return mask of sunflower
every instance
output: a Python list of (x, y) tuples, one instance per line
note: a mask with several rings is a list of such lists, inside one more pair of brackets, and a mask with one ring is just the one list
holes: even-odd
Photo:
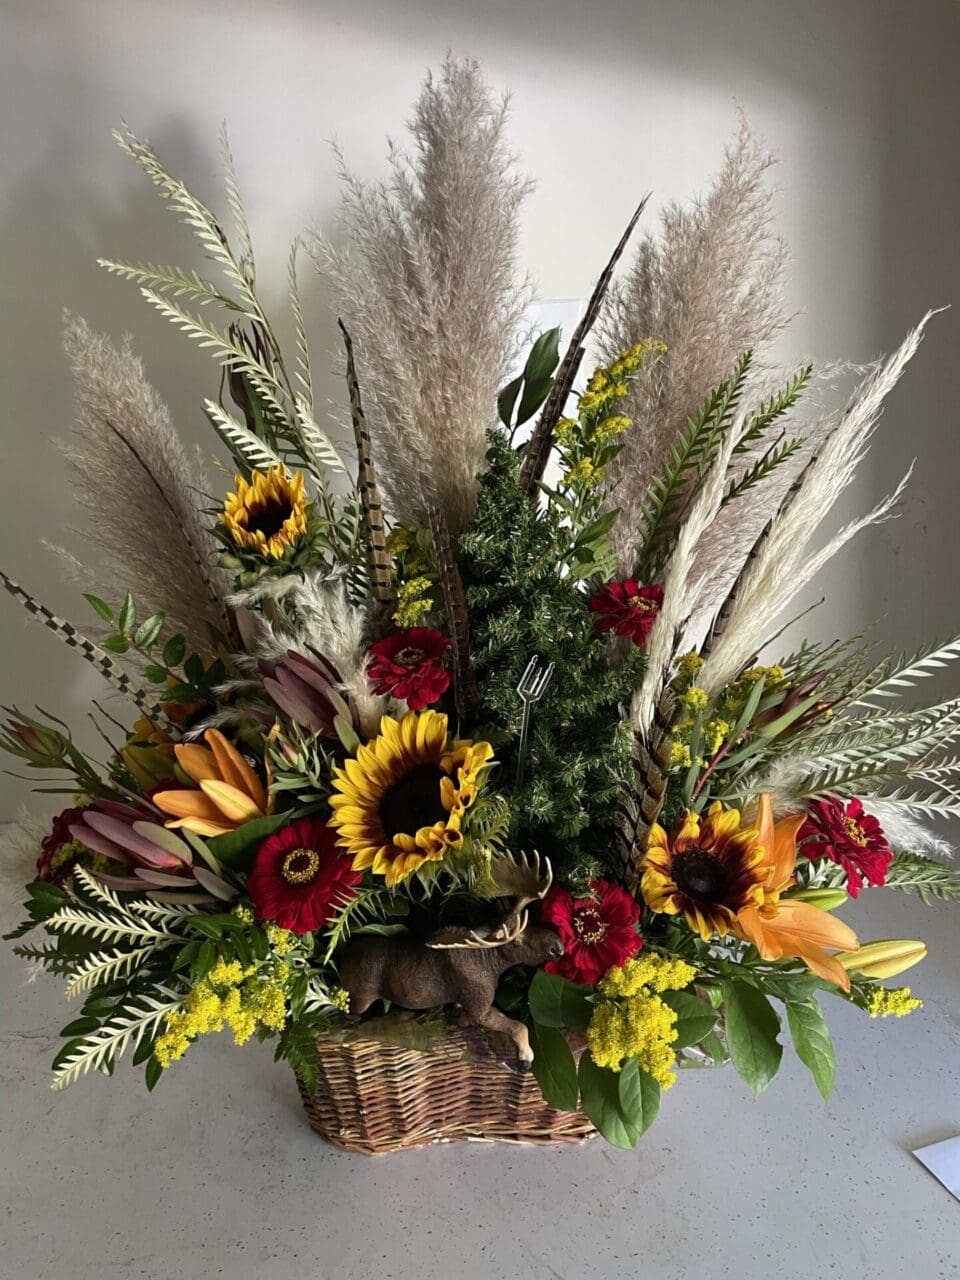
[(757, 827), (741, 827), (741, 813), (715, 802), (705, 817), (689, 811), (679, 831), (671, 838), (660, 824), (652, 825), (641, 885), (645, 902), (654, 911), (672, 915), (682, 913), (692, 929), (698, 932), (704, 941), (731, 933), (739, 910), (751, 905), (760, 905), (764, 900), (763, 844)]
[(264, 472), (254, 471), (250, 482), (238, 475), (235, 480), (236, 492), (228, 494), (220, 518), (220, 524), (236, 547), (249, 549), (268, 559), (281, 559), (307, 532), (308, 501), (304, 497), (304, 474), (296, 471), (291, 478), (280, 464)]
[(393, 887), (427, 861), (438, 861), (463, 842), (462, 824), (465, 812), (475, 801), (493, 751), (489, 743), (454, 740), (448, 744), (446, 715), (428, 710), (408, 713), (400, 720), (383, 716), (379, 735), (358, 749), (356, 756), (334, 771), (330, 825), (337, 830), (340, 845), (352, 854), (354, 870), (370, 869), (384, 877), (387, 885)]

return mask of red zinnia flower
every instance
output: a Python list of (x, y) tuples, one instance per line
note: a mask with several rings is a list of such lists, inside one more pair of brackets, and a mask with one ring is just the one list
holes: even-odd
[(450, 645), (449, 639), (437, 631), (422, 627), (414, 627), (393, 632), (373, 644), (369, 650), (372, 660), (368, 669), (377, 693), (390, 694), (406, 701), (411, 710), (418, 711), (436, 702), (451, 684), (451, 674), (443, 665), (443, 658)]
[(810, 815), (798, 833), (798, 843), (802, 845), (801, 852), (810, 859), (826, 857), (843, 867), (848, 877), (847, 887), (852, 898), (857, 898), (865, 880), (875, 887), (883, 886), (893, 854), (877, 819), (865, 813), (861, 800), (854, 798), (845, 803), (839, 797), (831, 796), (825, 800), (814, 802), (810, 807)]
[(80, 853), (88, 851), (72, 836), (70, 829), (71, 825), (81, 822), (85, 811), (80, 808), (73, 808), (62, 811), (55, 819), (51, 831), (41, 842), (41, 852), (36, 869), (36, 880), (43, 882), (61, 883), (68, 876)]
[(255, 864), (248, 877), (247, 889), (258, 918), (269, 921), (298, 934), (312, 932), (322, 927), (332, 916), (335, 906), (354, 896), (353, 891), (362, 879), (362, 873), (352, 869), (352, 858), (337, 847), (335, 833), (320, 819), (306, 818), (294, 822), (264, 840), (259, 847)]
[(540, 922), (556, 930), (564, 944), (564, 954), (560, 959), (544, 964), (546, 971), (584, 984), (595, 984), (609, 968), (622, 964), (641, 949), (642, 941), (635, 928), (640, 916), (640, 906), (629, 894), (614, 884), (601, 879), (590, 880), (591, 896), (575, 899), (564, 889), (554, 886), (545, 897), (540, 912)]
[(637, 647), (645, 644), (663, 602), (663, 588), (657, 584), (640, 587), (635, 580), (628, 579), (621, 582), (612, 582), (607, 584), (590, 599), (590, 609), (599, 616), (595, 623), (596, 631), (603, 632), (613, 630), (617, 635), (629, 637)]

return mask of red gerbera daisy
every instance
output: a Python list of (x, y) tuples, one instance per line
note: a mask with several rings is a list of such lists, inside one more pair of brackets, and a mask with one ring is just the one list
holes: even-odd
[(255, 864), (248, 877), (247, 889), (258, 918), (269, 921), (298, 934), (312, 932), (322, 927), (332, 916), (335, 906), (354, 896), (353, 889), (362, 881), (362, 873), (352, 870), (352, 856), (338, 848), (335, 834), (322, 820), (306, 818), (294, 822), (264, 840), (259, 847)]
[(596, 631), (603, 632), (613, 630), (617, 635), (629, 637), (637, 647), (645, 644), (663, 602), (663, 588), (658, 584), (640, 587), (635, 580), (629, 579), (623, 581), (608, 583), (590, 599), (590, 610), (599, 615), (595, 623)]
[(637, 953), (643, 945), (636, 928), (640, 915), (640, 906), (630, 895), (616, 885), (601, 879), (590, 880), (591, 896), (576, 899), (564, 889), (554, 886), (545, 897), (540, 912), (540, 921), (557, 932), (564, 944), (564, 956), (543, 965), (547, 971), (577, 982), (594, 985), (609, 968), (622, 964)]
[(429, 628), (414, 627), (393, 632), (373, 644), (370, 648), (371, 662), (368, 672), (378, 694), (390, 694), (405, 701), (411, 710), (418, 711), (438, 701), (451, 683), (451, 673), (443, 666), (443, 659), (450, 646), (450, 640), (439, 632)]
[(883, 885), (893, 855), (878, 820), (865, 812), (861, 800), (854, 798), (845, 803), (839, 797), (831, 796), (825, 800), (814, 802), (810, 807), (810, 815), (798, 833), (798, 842), (802, 854), (811, 859), (826, 857), (840, 865), (846, 871), (850, 896), (856, 899), (865, 881), (878, 888)]

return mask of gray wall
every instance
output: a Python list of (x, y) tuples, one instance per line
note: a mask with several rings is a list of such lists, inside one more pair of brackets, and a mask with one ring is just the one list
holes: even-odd
[[(52, 440), (70, 419), (69, 389), (58, 345), (61, 308), (68, 307), (117, 336), (130, 329), (185, 435), (201, 440), (200, 399), (217, 385), (212, 363), (151, 312), (134, 291), (97, 270), (96, 255), (180, 262), (193, 255), (192, 242), (108, 135), (122, 117), (156, 143), (171, 166), (215, 202), (218, 121), (227, 116), (269, 296), (281, 305), (287, 242), (309, 218), (330, 227), (337, 186), (327, 139), (337, 136), (360, 174), (382, 172), (385, 133), (398, 133), (424, 69), (450, 48), (481, 57), (494, 84), (512, 88), (514, 145), (539, 185), (524, 214), (524, 251), (543, 298), (583, 297), (638, 194), (651, 187), (658, 198), (685, 196), (704, 184), (735, 124), (733, 97), (743, 101), (755, 126), (782, 157), (780, 219), (794, 256), (791, 300), (801, 312), (780, 347), (784, 361), (863, 359), (894, 344), (927, 307), (960, 300), (955, 224), (960, 195), (956, 158), (958, 5), (951, 0), (918, 4), (679, 0), (667, 5), (625, 0), (402, 0), (229, 0), (6, 0), (0, 85), (4, 299), (2, 564), (52, 606), (82, 623), (87, 609), (39, 543), (59, 539), (70, 516), (69, 492)], [(867, 504), (896, 482), (914, 456), (918, 465), (902, 519), (864, 537), (823, 578), (831, 600), (805, 624), (823, 636), (855, 630), (880, 617), (892, 643), (908, 645), (957, 628), (957, 416), (954, 393), (958, 319), (954, 311), (938, 318), (889, 411), (854, 502)], [(101, 693), (99, 678), (11, 605), (0, 608), (4, 701), (41, 702), (82, 727), (90, 697)], [(337, 397), (333, 328), (321, 286), (311, 279), (307, 293), (316, 335), (316, 362)], [(22, 784), (3, 779), (4, 817), (24, 795)]]

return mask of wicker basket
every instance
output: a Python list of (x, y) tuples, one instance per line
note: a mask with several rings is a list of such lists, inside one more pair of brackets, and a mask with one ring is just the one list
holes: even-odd
[(301, 1096), (311, 1127), (330, 1143), (342, 1149), (368, 1154), (384, 1154), (435, 1143), (461, 1140), (494, 1141), (536, 1145), (583, 1142), (596, 1132), (584, 1114), (559, 1112), (546, 1104), (532, 1075), (517, 1072), (515, 1046), (504, 1036), (455, 1027), (443, 1022), (403, 1024), (386, 1018), (318, 1037), (319, 1086), (313, 1097), (300, 1085)]

